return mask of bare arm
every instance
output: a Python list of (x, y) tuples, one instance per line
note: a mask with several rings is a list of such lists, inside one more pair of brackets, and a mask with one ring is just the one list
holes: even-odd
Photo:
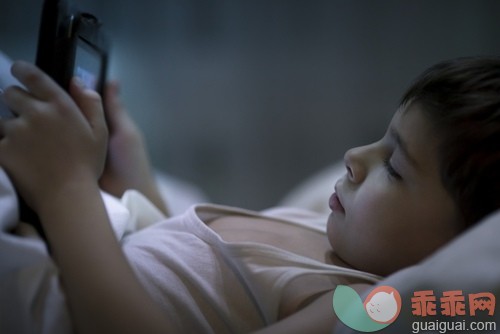
[(45, 227), (47, 236), (51, 246), (54, 258), (60, 270), (63, 286), (68, 300), (73, 321), (79, 333), (168, 333), (168, 324), (156, 304), (152, 301), (138, 281), (122, 252), (111, 229), (106, 212), (100, 197), (99, 188), (81, 177), (79, 181), (59, 189), (57, 194), (48, 197), (46, 202), (39, 207), (40, 218)]
[(26, 91), (18, 87), (7, 89), (4, 96), (8, 106), (18, 114), (17, 118), (0, 121), (0, 164), (7, 172), (26, 201), (38, 213), (52, 248), (54, 258), (58, 265), (74, 326), (78, 333), (169, 333), (169, 326), (160, 310), (140, 284), (122, 252), (111, 229), (108, 217), (101, 199), (97, 180), (103, 169), (107, 143), (107, 134), (100, 97), (95, 93), (84, 89), (73, 81), (70, 89), (73, 100), (48, 77), (31, 64), (17, 62), (12, 69), (13, 74), (27, 87)]
[[(323, 333), (332, 334), (334, 327), (338, 320), (333, 310), (332, 300), (333, 296), (333, 290), (318, 297), (312, 302), (292, 315), (287, 317), (276, 323), (256, 332), (255, 334), (282, 334)], [(362, 283), (349, 285), (360, 294), (364, 291), (373, 286), (370, 284), (360, 284)]]

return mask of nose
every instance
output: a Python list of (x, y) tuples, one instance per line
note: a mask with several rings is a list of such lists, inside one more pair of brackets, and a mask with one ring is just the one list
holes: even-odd
[(347, 176), (350, 181), (355, 184), (359, 184), (363, 182), (367, 175), (369, 166), (369, 159), (370, 145), (366, 146), (363, 146), (350, 149), (345, 153), (344, 157), (344, 161), (346, 168), (347, 172)]

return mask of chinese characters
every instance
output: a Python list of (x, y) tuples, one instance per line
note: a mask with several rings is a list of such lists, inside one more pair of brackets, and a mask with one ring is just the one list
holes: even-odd
[(435, 295), (433, 290), (424, 290), (422, 291), (415, 291), (411, 300), (413, 309), (412, 314), (416, 316), (424, 317), (437, 315), (439, 303), (439, 311), (441, 315), (452, 317), (468, 315), (475, 316), (478, 310), (482, 312), (486, 311), (489, 316), (494, 315), (495, 307), (495, 296), (489, 292), (483, 292), (472, 294), (468, 294), (468, 305), (466, 305), (466, 297), (461, 290), (444, 291), (439, 299)]

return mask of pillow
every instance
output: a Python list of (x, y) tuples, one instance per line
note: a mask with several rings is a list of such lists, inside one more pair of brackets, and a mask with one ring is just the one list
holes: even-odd
[[(500, 324), (500, 313), (495, 310), (496, 297), (500, 297), (500, 243), (497, 239), (500, 235), (500, 209), (474, 227), (446, 245), (421, 263), (412, 267), (404, 269), (391, 275), (377, 284), (377, 286), (387, 285), (396, 289), (401, 295), (402, 306), (400, 313), (395, 322), (384, 328), (383, 333), (414, 333), (430, 331), (436, 333), (443, 332), (472, 332), (474, 328), (489, 328), (488, 332), (496, 332), (496, 326)], [(427, 309), (421, 309), (424, 299), (418, 297), (424, 293), (430, 298), (431, 314), (425, 314)], [(339, 323), (335, 333), (359, 333)]]
[(333, 164), (315, 173), (300, 183), (290, 191), (286, 195), (278, 204), (278, 206), (292, 207), (301, 208), (320, 213), (320, 214), (329, 215), (331, 211), (328, 204), (328, 199), (332, 194), (335, 183), (347, 172), (343, 161), (339, 160)]

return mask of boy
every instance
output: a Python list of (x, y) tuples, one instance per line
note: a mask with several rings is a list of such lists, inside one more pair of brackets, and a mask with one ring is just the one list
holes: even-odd
[[(16, 63), (11, 71), (28, 89), (11, 88), (4, 93), (7, 104), (18, 114), (17, 118), (0, 122), (0, 164), (8, 173), (19, 191), (40, 217), (60, 270), (74, 325), (78, 332), (105, 333), (159, 333), (195, 330), (222, 332), (259, 330), (270, 333), (316, 331), (330, 332), (334, 321), (331, 309), (332, 292), (337, 284), (349, 284), (361, 290), (386, 275), (421, 260), (499, 206), (499, 194), (487, 189), (499, 189), (500, 81), (500, 60), (496, 58), (467, 58), (438, 64), (420, 77), (405, 95), (383, 138), (375, 143), (348, 151), (345, 156), (346, 174), (335, 186), (335, 192), (330, 199), (331, 214), (328, 221), (326, 235), (308, 225), (289, 219), (218, 206), (201, 206), (188, 211), (185, 215), (154, 225), (128, 237), (120, 247), (114, 237), (100, 196), (99, 179), (103, 188), (119, 196), (132, 183), (154, 200), (158, 195), (148, 178), (148, 166), (134, 127), (123, 133), (123, 151), (112, 146), (105, 174), (107, 134), (99, 95), (85, 89), (74, 79), (70, 88), (71, 98), (46, 76), (28, 63)], [(111, 142), (120, 136), (122, 115), (112, 90), (107, 97), (109, 111), (117, 117), (111, 122)], [(128, 161), (112, 165), (113, 157), (121, 157), (130, 145), (133, 149)], [(145, 178), (135, 178), (133, 165), (137, 163)], [(113, 189), (105, 185), (114, 178)]]

